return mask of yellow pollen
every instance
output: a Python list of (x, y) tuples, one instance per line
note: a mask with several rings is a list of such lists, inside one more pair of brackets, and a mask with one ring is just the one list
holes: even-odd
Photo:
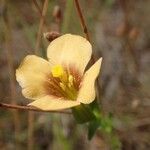
[(55, 77), (59, 77), (63, 76), (64, 72), (64, 70), (62, 66), (60, 65), (56, 65), (54, 66), (53, 66), (51, 71), (54, 78)]

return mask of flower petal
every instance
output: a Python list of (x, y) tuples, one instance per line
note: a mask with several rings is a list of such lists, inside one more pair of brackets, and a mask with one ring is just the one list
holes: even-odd
[(80, 88), (77, 100), (78, 101), (82, 103), (87, 104), (91, 103), (95, 98), (95, 81), (99, 73), (102, 60), (102, 58), (100, 58), (89, 70), (88, 69), (84, 75), (83, 80), (81, 84), (81, 88)]
[(55, 64), (62, 64), (68, 66), (66, 67), (74, 66), (81, 72), (79, 73), (83, 73), (85, 68), (91, 57), (92, 49), (91, 44), (84, 38), (80, 36), (76, 35), (68, 34), (66, 34), (58, 38), (51, 42), (49, 46), (48, 47), (47, 51), (47, 55), (49, 59), (49, 61)]
[(16, 71), (16, 78), (22, 88), (23, 88), (22, 91), (23, 94), (26, 98), (33, 99), (42, 97), (46, 95), (46, 91), (44, 85), (45, 79), (46, 81), (46, 76), (51, 73), (50, 69), (51, 67), (49, 63), (49, 62), (41, 58), (34, 55), (29, 55), (25, 57), (25, 58), (19, 67)]
[(80, 102), (70, 100), (66, 100), (59, 98), (57, 98), (49, 96), (44, 96), (46, 97), (43, 97), (32, 102), (33, 103), (28, 104), (29, 106), (33, 106), (43, 110), (57, 110), (70, 108), (75, 106), (80, 105)]

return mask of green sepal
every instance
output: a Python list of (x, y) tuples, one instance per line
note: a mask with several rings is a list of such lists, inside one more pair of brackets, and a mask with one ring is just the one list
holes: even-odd
[(78, 106), (72, 108), (72, 112), (74, 117), (77, 122), (77, 123), (81, 124), (86, 123), (90, 121), (97, 119), (96, 118), (93, 112), (92, 111), (92, 110), (89, 106), (89, 105), (82, 104)]
[(89, 122), (88, 127), (88, 139), (91, 140), (97, 130), (99, 129), (107, 133), (111, 133), (113, 128), (112, 123), (112, 114), (107, 115), (109, 116), (104, 116), (101, 111), (101, 109), (98, 104), (97, 101), (94, 101), (94, 102), (90, 104), (90, 109), (91, 107), (92, 111), (96, 118), (94, 121)]
[(90, 106), (91, 110), (95, 116), (96, 118), (96, 120), (100, 120), (102, 116), (101, 111), (101, 109), (96, 100), (94, 101), (90, 104), (89, 103), (89, 108)]
[(96, 100), (94, 102), (90, 104), (90, 108), (92, 109), (93, 114), (94, 114), (96, 119), (93, 121), (89, 122), (88, 127), (88, 140), (91, 140), (95, 134), (96, 131), (101, 128), (101, 120), (102, 116), (100, 108)]
[(101, 125), (100, 120), (97, 120), (89, 122), (88, 127), (88, 140), (91, 140), (95, 134), (95, 133), (97, 130), (98, 129), (102, 126)]

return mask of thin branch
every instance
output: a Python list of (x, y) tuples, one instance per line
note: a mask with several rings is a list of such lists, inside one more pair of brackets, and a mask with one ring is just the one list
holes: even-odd
[(44, 22), (45, 26), (46, 24), (45, 16), (42, 15), (42, 10), (36, 0), (33, 0), (33, 2), (38, 12), (40, 17), (43, 17)]
[(33, 0), (33, 2), (38, 11), (38, 13), (40, 14), (40, 18), (42, 15), (42, 11), (39, 5), (36, 0)]
[(32, 111), (37, 112), (52, 113), (61, 113), (66, 114), (70, 114), (72, 113), (68, 111), (58, 110), (60, 111), (50, 110), (46, 111), (39, 109), (28, 106), (14, 105), (12, 104), (0, 103), (0, 107), (2, 108), (9, 109), (15, 109), (19, 110)]
[[(83, 30), (86, 36), (86, 38), (90, 43), (91, 41), (89, 35), (89, 34), (85, 21), (81, 8), (78, 0), (73, 0), (75, 1), (75, 5), (80, 19)], [(91, 61), (94, 65), (95, 59), (94, 55), (92, 52)]]
[(74, 0), (75, 2), (76, 8), (80, 19), (83, 30), (86, 36), (86, 38), (89, 42), (90, 40), (89, 33), (86, 25), (85, 20), (82, 13), (80, 5), (78, 0)]
[(41, 15), (40, 21), (38, 33), (35, 47), (35, 53), (37, 54), (38, 51), (40, 46), (42, 32), (44, 23), (44, 18), (46, 14), (48, 7), (48, 0), (45, 0), (43, 6), (42, 13), (42, 17)]
[[(44, 18), (45, 18), (48, 7), (48, 0), (44, 0), (42, 11), (41, 10), (36, 1), (34, 1), (35, 5), (39, 11), (40, 15), (40, 20), (38, 32), (35, 46), (35, 54), (38, 54), (38, 52), (41, 42), (41, 37), (44, 26)], [(28, 150), (33, 150), (34, 148), (34, 123), (33, 125), (34, 121), (34, 114), (33, 112), (29, 112), (28, 115)]]

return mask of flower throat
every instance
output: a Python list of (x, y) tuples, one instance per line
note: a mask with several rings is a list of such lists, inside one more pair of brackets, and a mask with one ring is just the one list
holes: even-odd
[[(75, 83), (76, 81), (74, 77), (70, 72), (66, 70), (60, 65), (56, 65), (54, 66), (53, 66), (51, 71), (52, 75), (52, 76), (54, 79), (58, 79), (57, 87), (58, 86), (60, 87), (58, 88), (57, 88), (63, 97), (64, 97), (71, 100), (76, 100), (78, 92), (77, 88), (75, 87)], [(54, 87), (56, 86), (55, 84)]]

